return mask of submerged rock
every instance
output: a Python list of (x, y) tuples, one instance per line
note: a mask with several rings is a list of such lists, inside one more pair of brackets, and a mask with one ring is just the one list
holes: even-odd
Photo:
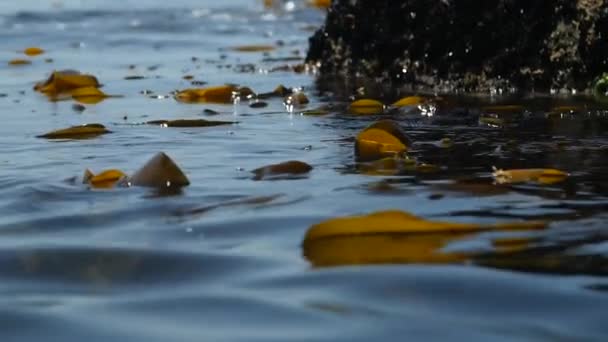
[(321, 78), (333, 80), (344, 78), (351, 87), (360, 86), (362, 82), (409, 90), (489, 92), (514, 91), (580, 91), (592, 88), (594, 80), (608, 69), (608, 2), (600, 0), (501, 0), (488, 2), (468, 0), (334, 0), (324, 26), (311, 37), (307, 61), (319, 66)]

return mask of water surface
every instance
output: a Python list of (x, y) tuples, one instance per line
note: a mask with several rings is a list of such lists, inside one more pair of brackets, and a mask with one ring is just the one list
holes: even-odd
[[(415, 142), (411, 156), (440, 167), (433, 172), (402, 172), (392, 175), (371, 175), (355, 163), (352, 138), (377, 117), (358, 118), (345, 112), (349, 97), (323, 92), (311, 74), (271, 70), (302, 62), (311, 28), (322, 24), (324, 12), (296, 3), (296, 11), (266, 10), (256, 1), (72, 1), (24, 1), (0, 4), (0, 118), (0, 335), (3, 341), (321, 341), (417, 340), (532, 341), (606, 341), (608, 329), (602, 318), (608, 310), (608, 234), (606, 230), (608, 201), (608, 114), (603, 105), (584, 98), (433, 97), (434, 111), (416, 109), (385, 116), (398, 120)], [(451, 238), (441, 250), (465, 255), (449, 263), (407, 259), (407, 251), (432, 240), (388, 239), (398, 255), (383, 259), (371, 248), (361, 251), (361, 262), (334, 261), (328, 268), (301, 248), (308, 227), (325, 219), (389, 209), (404, 210), (428, 219), (480, 223), (538, 220), (551, 222), (545, 231), (489, 232)], [(332, 103), (328, 116), (307, 116), (287, 110), (280, 99), (270, 99), (266, 108), (250, 108), (246, 100), (234, 105), (177, 103), (170, 92), (193, 86), (184, 74), (211, 85), (235, 83), (266, 93), (280, 84), (302, 88), (310, 98), (309, 109)], [(97, 171), (115, 167), (131, 174), (160, 150), (171, 156), (187, 173), (192, 185), (168, 196), (142, 187), (95, 190), (65, 179), (80, 177), (86, 167)], [(73, 101), (52, 102), (32, 90), (34, 83), (61, 69), (75, 69), (98, 76), (106, 93), (124, 95), (75, 111)], [(492, 168), (557, 168), (572, 174), (566, 182), (550, 185), (535, 184), (495, 185), (491, 177)], [(255, 182), (248, 170), (287, 160), (302, 160), (315, 167), (308, 177)], [(103, 123), (114, 133), (88, 140), (48, 141), (35, 136), (58, 128), (93, 122)], [(140, 124), (149, 120), (185, 118), (240, 121), (234, 125), (205, 128), (165, 128)], [(489, 125), (478, 120), (487, 105), (516, 104), (524, 107), (506, 116), (504, 125)], [(22, 68), (6, 64), (27, 46), (41, 46), (48, 52)], [(238, 53), (229, 49), (244, 44), (279, 45), (273, 52)], [(454, 144), (447, 149), (437, 143), (448, 136)], [(220, 112), (209, 116), (205, 108)]]

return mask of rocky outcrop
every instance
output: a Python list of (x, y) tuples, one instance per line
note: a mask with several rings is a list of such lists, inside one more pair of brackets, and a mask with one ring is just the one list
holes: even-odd
[(422, 90), (454, 92), (523, 91), (580, 91), (589, 89), (597, 77), (608, 70), (608, 0), (502, 0), (490, 1), (468, 0), (335, 0), (328, 13), (325, 25), (311, 37), (307, 61), (319, 66), (321, 78), (343, 78), (363, 80), (374, 83)]

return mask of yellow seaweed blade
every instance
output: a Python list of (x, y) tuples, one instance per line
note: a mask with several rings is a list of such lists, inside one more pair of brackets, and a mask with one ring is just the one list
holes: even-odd
[(180, 102), (187, 103), (217, 103), (228, 104), (233, 102), (233, 93), (237, 91), (237, 87), (230, 85), (223, 85), (225, 86), (220, 86), (204, 88), (191, 88), (180, 91), (175, 95), (175, 99)]
[(32, 63), (30, 60), (22, 59), (13, 59), (8, 62), (9, 65), (16, 66), (28, 65)]
[(88, 104), (95, 104), (100, 102), (109, 97), (109, 96), (102, 91), (97, 88), (88, 86), (90, 87), (84, 87), (73, 89), (70, 93), (73, 99), (81, 103)]
[(46, 52), (42, 49), (38, 47), (29, 47), (25, 49), (24, 49), (23, 53), (26, 55), (31, 57), (40, 55)]
[(374, 129), (372, 128), (379, 129), (385, 131), (394, 136), (402, 142), (406, 147), (411, 145), (411, 141), (410, 139), (396, 121), (390, 120), (378, 120), (366, 128), (369, 129)]
[(305, 241), (328, 237), (345, 236), (379, 234), (428, 233), (474, 232), (479, 230), (480, 226), (475, 224), (457, 223), (430, 221), (425, 220), (406, 212), (394, 210), (383, 211), (361, 216), (350, 216), (331, 219), (312, 226), (306, 234)]
[(402, 98), (391, 105), (394, 107), (400, 107), (413, 106), (422, 104), (425, 100), (423, 97), (417, 96), (410, 96)]
[(349, 108), (349, 112), (353, 114), (367, 115), (374, 114), (378, 114), (383, 112), (384, 108), (384, 104), (379, 101), (371, 99), (361, 99), (355, 101), (350, 104)]
[(183, 172), (167, 154), (160, 152), (151, 159), (129, 179), (132, 184), (138, 186), (144, 186), (162, 188), (187, 186), (191, 183)]
[(545, 169), (542, 174), (538, 177), (537, 181), (542, 184), (553, 184), (562, 182), (566, 180), (569, 175), (569, 174), (559, 170), (555, 169)]
[(96, 175), (91, 175), (90, 170), (87, 170), (90, 174), (85, 173), (85, 179), (88, 184), (93, 188), (104, 189), (112, 188), (119, 182), (127, 177), (125, 173), (119, 170), (115, 169), (109, 169), (111, 170), (106, 170)]
[(330, 219), (312, 226), (306, 234), (305, 241), (334, 237), (345, 236), (370, 235), (379, 234), (429, 234), (444, 233), (448, 234), (461, 233), (469, 233), (488, 230), (528, 230), (543, 229), (548, 225), (544, 222), (532, 221), (534, 222), (523, 222), (503, 223), (490, 225), (486, 224), (460, 223), (441, 221), (433, 221), (420, 218), (406, 212), (395, 210), (388, 210), (360, 216), (350, 216)]
[(309, 6), (321, 9), (326, 9), (330, 7), (331, 5), (332, 0), (308, 0), (307, 3)]
[(68, 93), (74, 89), (90, 87), (98, 88), (101, 86), (96, 77), (91, 75), (81, 74), (74, 71), (54, 71), (47, 80), (37, 83), (34, 87), (35, 90), (50, 96), (56, 96), (60, 94)]
[(272, 45), (268, 45), (260, 44), (258, 45), (244, 45), (233, 47), (232, 50), (240, 52), (268, 52), (272, 51), (276, 49), (276, 47)]
[(369, 126), (357, 135), (355, 143), (355, 155), (359, 161), (371, 161), (393, 156), (407, 151), (409, 140), (405, 134), (401, 129), (396, 122), (389, 120), (381, 120)]
[[(491, 230), (506, 230), (511, 231), (544, 229), (548, 225), (544, 222), (535, 221), (529, 222), (511, 222), (488, 225), (434, 221), (427, 220), (402, 211), (390, 210), (359, 216), (352, 216), (330, 219), (312, 226), (307, 232), (303, 242), (303, 255), (315, 266), (328, 266), (403, 263), (462, 263), (475, 255), (459, 252), (446, 252), (444, 249), (450, 242), (467, 237), (477, 232)], [(520, 241), (500, 249), (501, 252), (518, 249), (525, 249), (528, 241)]]
[(112, 132), (108, 130), (103, 125), (99, 124), (84, 124), (86, 125), (74, 126), (63, 129), (52, 131), (48, 133), (38, 136), (39, 138), (56, 139), (85, 139), (95, 137), (104, 134)]
[(562, 171), (554, 169), (513, 169), (511, 170), (494, 170), (493, 175), (497, 183), (502, 184), (515, 183), (519, 183), (533, 181), (543, 184), (552, 184), (564, 181), (568, 176), (568, 174)]
[(430, 264), (444, 264), (465, 262), (469, 256), (463, 253), (450, 253), (441, 250), (449, 243), (467, 236), (466, 234), (444, 234), (410, 235), (379, 234), (373, 235), (343, 236), (323, 239), (306, 240), (303, 246), (303, 253), (306, 258), (313, 266), (320, 267), (352, 265), (425, 263)]
[(531, 181), (539, 177), (544, 171), (544, 169), (513, 169), (509, 170), (496, 170), (492, 173), (497, 183), (501, 184), (510, 183), (517, 183)]
[(281, 175), (300, 175), (305, 174), (311, 171), (313, 167), (307, 163), (295, 160), (269, 165), (252, 170), (255, 176), (254, 179), (259, 180), (274, 176)]

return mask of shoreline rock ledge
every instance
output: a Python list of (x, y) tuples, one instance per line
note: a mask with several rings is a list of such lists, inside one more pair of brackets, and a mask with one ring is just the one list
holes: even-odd
[(535, 92), (548, 93), (565, 92), (570, 93), (590, 90), (598, 77), (608, 70), (608, 1), (598, 0), (502, 0), (490, 1), (468, 0), (334, 0), (324, 25), (311, 38), (306, 62), (318, 65), (321, 80), (347, 80), (351, 85), (355, 80), (393, 88), (437, 92)]

